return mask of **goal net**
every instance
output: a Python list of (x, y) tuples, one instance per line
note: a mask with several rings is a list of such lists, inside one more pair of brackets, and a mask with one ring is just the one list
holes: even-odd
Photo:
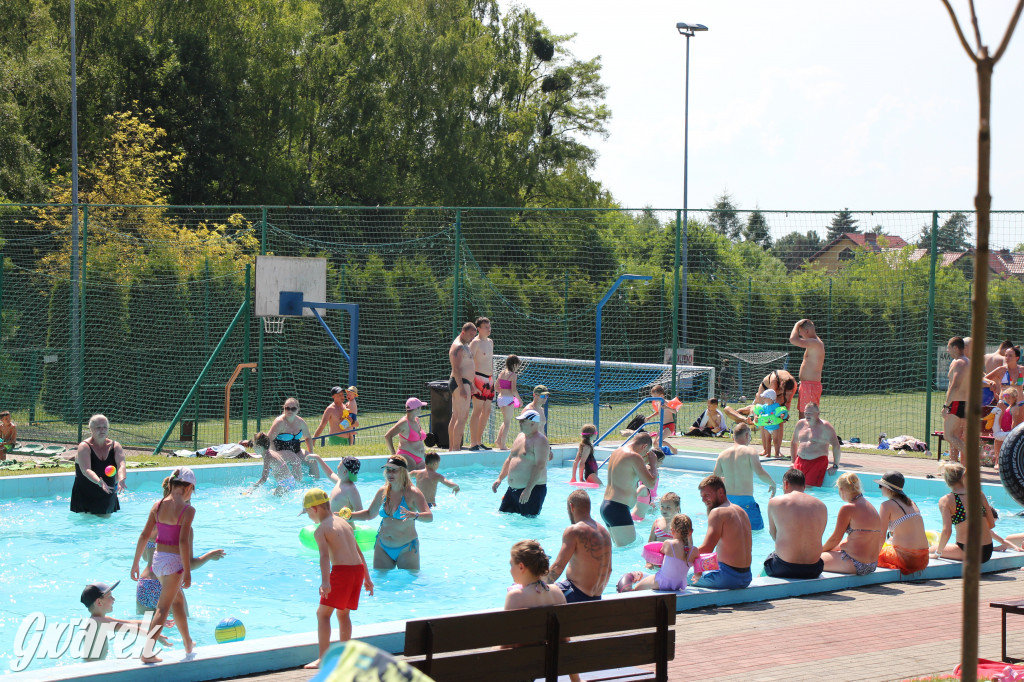
[(781, 351), (768, 351), (752, 353), (737, 353), (719, 352), (720, 369), (717, 375), (716, 397), (727, 402), (736, 402), (743, 398), (752, 401), (763, 378), (774, 370), (789, 370), (789, 353)]
[[(559, 442), (578, 440), (581, 426), (593, 421), (595, 363), (591, 360), (585, 360), (520, 356), (521, 363), (517, 375), (517, 387), (524, 404), (532, 400), (532, 389), (538, 385), (545, 385), (550, 393), (548, 401), (548, 437)], [(627, 413), (637, 402), (650, 395), (650, 387), (659, 383), (670, 392), (673, 374), (671, 364), (655, 364), (602, 361), (600, 371), (600, 433), (604, 432)], [(676, 394), (683, 403), (678, 412), (678, 426), (688, 425), (705, 409), (707, 400), (714, 395), (715, 368), (680, 364), (676, 368)], [(494, 358), (494, 381), (504, 368), (505, 356)], [(495, 404), (491, 417), (491, 427), (496, 431), (502, 415)]]

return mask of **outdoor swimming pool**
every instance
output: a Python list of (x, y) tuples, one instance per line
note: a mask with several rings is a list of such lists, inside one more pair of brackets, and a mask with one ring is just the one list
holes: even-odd
[[(192, 635), (199, 646), (214, 644), (213, 629), (223, 617), (237, 616), (247, 627), (247, 640), (314, 631), (320, 578), (316, 553), (301, 546), (297, 533), (309, 520), (299, 515), (301, 490), (278, 499), (264, 490), (248, 497), (240, 494), (259, 472), (250, 466), (232, 485), (204, 485), (202, 468), (197, 470), (200, 484), (192, 501), (197, 509), (195, 552), (221, 547), (228, 555), (193, 572), (193, 586), (186, 592), (190, 605)], [(564, 498), (574, 489), (565, 483), (569, 469), (551, 469), (543, 515), (532, 520), (496, 512), (500, 497), (489, 490), (497, 470), (474, 465), (444, 470), (463, 487), (458, 497), (440, 487), (434, 524), (419, 524), (423, 568), (416, 574), (405, 571), (373, 571), (375, 596), (362, 595), (359, 610), (352, 615), (355, 625), (501, 607), (509, 584), (508, 551), (515, 540), (537, 538), (553, 558), (559, 549), (561, 533), (568, 521)], [(0, 594), (6, 595), (0, 622), (0, 667), (8, 674), (17, 630), (29, 613), (42, 612), (52, 621), (88, 615), (78, 600), (85, 583), (123, 581), (115, 591), (115, 618), (135, 618), (134, 584), (128, 577), (135, 544), (149, 509), (158, 496), (157, 483), (141, 484), (121, 498), (122, 511), (107, 519), (68, 513), (68, 495), (42, 500), (16, 498), (0, 501)], [(682, 511), (693, 518), (697, 542), (704, 536), (707, 515), (695, 488), (705, 473), (663, 469), (660, 492), (676, 491), (683, 498)], [(615, 550), (609, 594), (622, 572), (643, 567), (638, 544)], [(754, 575), (773, 544), (766, 530), (754, 533)], [(941, 526), (935, 498), (918, 498), (928, 529)], [(376, 468), (368, 465), (359, 485), (365, 502), (370, 499), (379, 481)], [(1024, 518), (1002, 517), (996, 530), (1004, 535), (1024, 531)], [(840, 500), (834, 488), (818, 491), (830, 509), (830, 534)], [(58, 661), (35, 660), (28, 670), (80, 662), (68, 654)], [(768, 491), (759, 482), (754, 492), (764, 511)], [(877, 503), (877, 488), (868, 477), (864, 482), (867, 494)], [(644, 542), (654, 517), (638, 524)], [(603, 490), (590, 490), (596, 512)], [(181, 647), (175, 630), (167, 634)]]

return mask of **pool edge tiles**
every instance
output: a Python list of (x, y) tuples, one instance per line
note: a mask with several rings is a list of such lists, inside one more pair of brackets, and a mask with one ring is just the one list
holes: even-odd
[[(197, 647), (195, 660), (187, 662), (177, 660), (181, 653), (169, 649), (165, 662), (151, 668), (134, 661), (104, 661), (71, 665), (18, 674), (18, 681), (55, 682), (59, 680), (84, 680), (102, 677), (105, 681), (126, 682), (167, 675), (177, 682), (199, 682), (297, 668), (314, 659), (317, 655), (316, 632), (311, 632), (235, 643)], [(820, 578), (808, 580), (785, 580), (774, 578), (756, 578), (748, 588), (733, 590), (709, 590), (694, 588), (677, 595), (676, 614), (700, 608), (777, 600), (882, 584), (896, 584), (907, 581), (959, 578), (962, 571), (962, 563), (933, 559), (926, 570), (907, 576), (891, 569), (881, 569), (864, 576), (827, 573)], [(354, 638), (369, 643), (393, 654), (400, 654), (404, 647), (405, 620), (357, 626), (353, 630)], [(1024, 567), (1024, 554), (997, 553), (981, 569), (985, 575)], [(607, 595), (605, 599), (629, 599), (645, 596), (641, 593)], [(468, 612), (481, 613), (498, 609)]]

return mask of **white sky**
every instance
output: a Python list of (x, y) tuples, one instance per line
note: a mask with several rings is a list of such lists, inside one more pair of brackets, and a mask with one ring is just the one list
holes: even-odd
[[(959, 43), (947, 13), (939, 0), (828, 2), (800, 0), (773, 3), (751, 0), (673, 2), (640, 0), (630, 3), (595, 0), (516, 0), (533, 10), (555, 34), (577, 33), (570, 47), (580, 59), (602, 56), (602, 75), (612, 116), (609, 140), (590, 139), (600, 153), (596, 175), (625, 207), (681, 208), (683, 201), (683, 117), (685, 38), (676, 32), (675, 22), (704, 23), (710, 30), (690, 39), (689, 207), (706, 209), (726, 189), (740, 208), (787, 209), (972, 209), (976, 179), (977, 93), (974, 67)], [(1024, 18), (993, 76), (992, 208), (1024, 209), (1019, 166), (1024, 156)], [(994, 52), (1002, 38), (1013, 4), (1010, 0), (978, 2), (983, 38)], [(953, 0), (957, 12), (967, 12), (965, 0)]]

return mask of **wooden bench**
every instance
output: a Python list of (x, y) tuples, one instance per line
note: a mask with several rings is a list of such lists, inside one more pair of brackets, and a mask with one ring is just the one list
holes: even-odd
[[(944, 437), (944, 431), (933, 431), (932, 435), (938, 437), (937, 452), (937, 461), (941, 461), (942, 451), (942, 445)], [(980, 435), (980, 440), (985, 443), (994, 443), (994, 437), (991, 435), (985, 435)]]
[(650, 664), (655, 664), (655, 675), (642, 679), (662, 682), (668, 679), (667, 662), (674, 657), (675, 642), (676, 594), (653, 594), (648, 596), (527, 609), (439, 617), (406, 622), (404, 654), (407, 661), (438, 682), (478, 681), (509, 682), (544, 678), (549, 682), (555, 682), (558, 676)]
[(1020, 663), (1023, 659), (1011, 658), (1007, 656), (1006, 649), (1006, 617), (1007, 613), (1011, 613), (1020, 615), (1024, 615), (1024, 600), (1013, 600), (1015, 601), (997, 602), (991, 602), (990, 607), (1001, 609), (1002, 628), (1001, 643), (1001, 661), (1008, 663)]

